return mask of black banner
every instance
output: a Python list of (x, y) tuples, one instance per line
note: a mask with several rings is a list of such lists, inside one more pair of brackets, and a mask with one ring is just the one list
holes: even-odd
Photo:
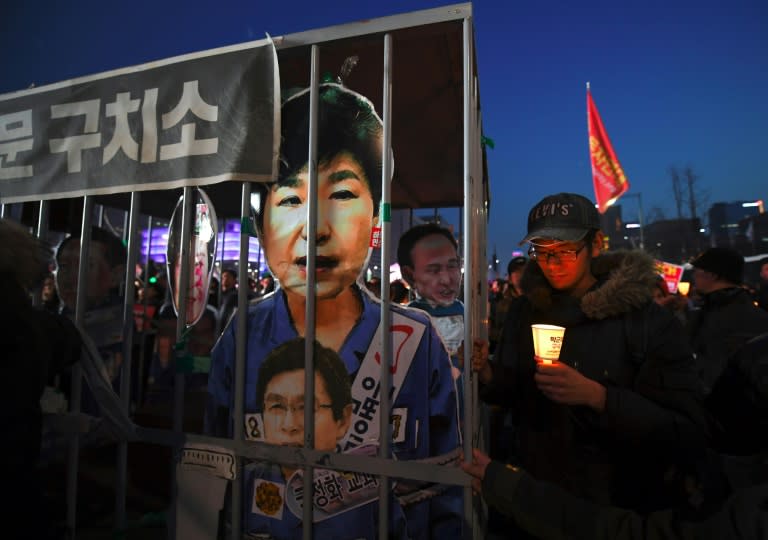
[(269, 182), (276, 173), (280, 129), (279, 122), (280, 93), (278, 64), (274, 45), (268, 40), (197, 53), (16, 93), (0, 96), (0, 201), (6, 203), (133, 191), (174, 188), (189, 185), (204, 185), (230, 180)]

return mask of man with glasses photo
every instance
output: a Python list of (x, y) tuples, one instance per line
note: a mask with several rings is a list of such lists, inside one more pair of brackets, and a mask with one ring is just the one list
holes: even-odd
[[(482, 384), (481, 398), (488, 403), (511, 407), (516, 425), (513, 463), (523, 467), (537, 479), (553, 482), (575, 495), (602, 504), (613, 504), (643, 512), (666, 506), (679, 494), (664, 482), (671, 465), (704, 447), (704, 418), (701, 412), (694, 360), (679, 321), (651, 300), (656, 277), (652, 258), (641, 251), (602, 253), (603, 235), (595, 205), (580, 194), (562, 193), (543, 198), (528, 214), (528, 233), (521, 243), (530, 243), (530, 261), (522, 280), (523, 295), (511, 303), (493, 361), (489, 361), (486, 342), (475, 342), (472, 362)], [(531, 325), (541, 323), (566, 327), (559, 359), (550, 363), (539, 362), (534, 353)]]
[[(279, 346), (268, 355), (260, 367), (254, 396), (261, 407), (259, 426), (263, 431), (263, 441), (272, 444), (302, 448), (304, 443), (305, 373), (304, 358), (305, 338), (295, 338)], [(297, 501), (303, 489), (303, 470), (268, 462), (254, 462), (245, 466), (245, 503), (246, 533), (256, 538), (302, 538), (302, 513)], [(315, 470), (314, 538), (364, 538), (377, 528), (378, 506), (375, 502), (378, 486), (370, 475)], [(333, 452), (344, 437), (351, 423), (353, 406), (351, 384), (344, 362), (336, 352), (316, 342), (315, 354), (314, 449)], [(405, 538), (405, 516), (393, 495), (390, 500), (390, 538)]]

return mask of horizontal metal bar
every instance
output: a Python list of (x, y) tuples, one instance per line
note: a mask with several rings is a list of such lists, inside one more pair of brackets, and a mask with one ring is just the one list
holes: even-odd
[(392, 32), (406, 28), (445, 22), (455, 21), (459, 23), (464, 19), (472, 16), (472, 3), (462, 3), (442, 7), (343, 24), (330, 27), (274, 37), (275, 46), (278, 50), (301, 46), (306, 46), (331, 41), (380, 33)]
[(175, 434), (171, 431), (139, 427), (137, 431), (140, 439), (145, 442), (166, 446), (180, 446), (193, 443), (218, 446), (233, 451), (239, 456), (273, 462), (295, 467), (312, 466), (327, 469), (385, 475), (396, 478), (455, 485), (470, 486), (470, 479), (462, 470), (455, 466), (427, 464), (417, 461), (401, 461), (342, 453), (315, 450), (297, 447), (280, 446), (245, 440), (239, 441), (192, 434)]

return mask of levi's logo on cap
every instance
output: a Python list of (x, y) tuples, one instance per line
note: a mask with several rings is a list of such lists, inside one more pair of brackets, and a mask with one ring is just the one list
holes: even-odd
[(538, 205), (531, 214), (530, 219), (532, 221), (552, 216), (560, 215), (561, 216), (568, 216), (572, 207), (574, 206), (573, 203), (548, 202)]

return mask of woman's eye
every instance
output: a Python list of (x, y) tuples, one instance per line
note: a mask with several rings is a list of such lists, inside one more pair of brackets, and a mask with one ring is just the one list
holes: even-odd
[(346, 200), (358, 198), (356, 194), (349, 190), (340, 190), (332, 193), (331, 196), (332, 199), (341, 200)]
[(292, 195), (294, 196), (286, 196), (279, 200), (278, 206), (285, 206), (292, 207), (301, 205), (301, 200), (298, 196)]

